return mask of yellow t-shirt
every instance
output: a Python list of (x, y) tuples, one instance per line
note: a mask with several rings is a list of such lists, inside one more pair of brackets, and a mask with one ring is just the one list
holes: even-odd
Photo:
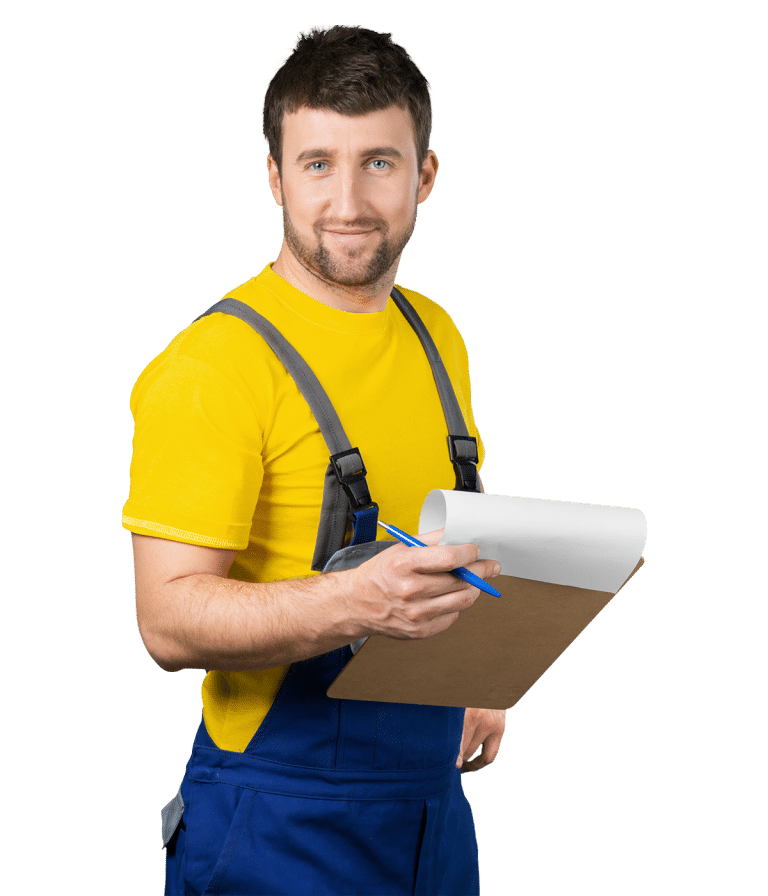
[[(291, 376), (259, 335), (245, 322), (226, 314), (213, 314), (191, 324), (141, 373), (130, 398), (135, 427), (129, 498), (123, 510), (123, 525), (132, 532), (200, 545), (238, 551), (228, 577), (247, 582), (268, 582), (318, 574), (311, 571), (329, 451), (312, 414)], [(416, 334), (390, 298), (382, 312), (350, 313), (328, 307), (290, 285), (268, 267), (226, 296), (244, 302), (266, 317), (304, 358), (328, 394), (352, 445), (359, 448), (368, 472), (366, 481), (383, 520), (415, 534), (424, 497), (434, 488), (453, 489), (456, 477), (448, 456), (447, 427), (429, 362)], [(243, 752), (271, 705), (288, 667), (249, 672), (209, 671), (203, 683), (203, 717), (212, 740), (223, 749)], [(467, 353), (460, 335), (446, 312), (420, 294), (398, 287), (419, 313), (441, 354), (470, 433), (477, 437), (480, 463), (484, 452), (471, 414)]]

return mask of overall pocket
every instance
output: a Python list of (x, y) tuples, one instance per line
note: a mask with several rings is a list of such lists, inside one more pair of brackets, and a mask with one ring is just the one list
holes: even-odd
[(188, 896), (211, 896), (215, 894), (248, 893), (249, 879), (241, 879), (251, 862), (236, 861), (236, 857), (243, 835), (247, 828), (254, 796), (253, 790), (223, 783), (212, 784), (193, 782), (191, 798), (186, 821), (187, 858), (184, 871)]
[[(219, 866), (203, 896), (255, 896), (262, 893), (271, 896), (406, 896), (412, 896), (426, 821), (426, 800), (406, 800), (344, 799), (342, 787), (339, 798), (331, 799), (255, 791), (250, 824), (241, 839), (239, 848), (228, 868), (221, 880), (217, 879)], [(311, 782), (307, 782), (307, 793), (313, 792)]]

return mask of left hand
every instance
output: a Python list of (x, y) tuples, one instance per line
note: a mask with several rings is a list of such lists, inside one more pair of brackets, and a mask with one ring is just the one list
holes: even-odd
[[(504, 731), (506, 711), (502, 710), (467, 708), (465, 712), (462, 740), (456, 766), (462, 773), (481, 769), (490, 763), (496, 758)], [(465, 761), (474, 754), (482, 743), (482, 753), (470, 761)]]

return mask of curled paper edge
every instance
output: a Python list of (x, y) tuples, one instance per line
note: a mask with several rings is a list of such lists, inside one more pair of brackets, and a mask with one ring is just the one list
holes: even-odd
[(635, 569), (644, 549), (647, 533), (646, 519), (639, 509), (437, 489), (427, 495), (421, 511), (419, 532), (445, 528), (440, 544), (479, 544), (482, 558), (499, 560), (503, 575), (615, 594)]

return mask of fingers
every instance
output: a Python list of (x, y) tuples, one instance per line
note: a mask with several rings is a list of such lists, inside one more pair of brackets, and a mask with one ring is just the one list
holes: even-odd
[(415, 572), (422, 573), (447, 572), (458, 567), (468, 567), (478, 561), (480, 557), (480, 547), (474, 544), (464, 545), (437, 545), (425, 548), (408, 548), (411, 553), (408, 563)]
[(417, 537), (420, 541), (429, 546), (437, 545), (444, 532), (444, 527), (427, 533), (419, 533)]
[(460, 567), (465, 567), (484, 579), (494, 577), (500, 574), (501, 566), (496, 560), (484, 560), (478, 563), (481, 552), (479, 546), (472, 543), (461, 545), (438, 545), (444, 531), (444, 527), (427, 533), (419, 533), (418, 538), (428, 547), (440, 549), (426, 554), (422, 548), (420, 553), (410, 558), (414, 561), (411, 567), (415, 572), (424, 573), (448, 571)]
[(438, 545), (442, 529), (420, 535), (421, 540), (435, 542), (424, 547), (408, 547), (399, 543), (372, 557), (350, 574), (360, 581), (353, 589), (354, 613), (363, 620), (363, 625), (369, 633), (404, 639), (431, 637), (451, 626), (462, 612), (470, 608), (482, 593), (479, 589), (450, 574), (452, 570), (464, 566), (483, 579), (492, 578), (501, 568), (495, 560), (479, 560), (480, 548), (475, 544), (453, 545)]
[[(478, 560), (479, 546), (470, 544), (454, 546), (435, 546), (423, 548), (396, 547), (379, 556), (390, 555), (387, 559), (392, 561), (391, 569), (402, 589), (407, 592), (411, 589), (417, 590), (421, 597), (431, 599), (432, 604), (428, 609), (426, 618), (466, 609), (474, 603), (480, 593), (478, 589), (449, 573), (460, 566), (466, 568), (484, 580), (498, 575), (501, 568), (496, 560)], [(460, 592), (464, 592), (458, 604), (456, 595)], [(441, 597), (447, 598), (442, 602)]]
[[(475, 544), (453, 545), (440, 545), (439, 542), (445, 532), (443, 528), (424, 533), (418, 533), (418, 539), (428, 547), (436, 549), (436, 553), (423, 554), (424, 549), (415, 548), (411, 550), (422, 551), (422, 556), (427, 557), (424, 561), (427, 565), (416, 570), (422, 572), (438, 571), (443, 568), (456, 568), (456, 566), (465, 566), (477, 560), (480, 555), (480, 548)], [(451, 558), (457, 548), (459, 552), (458, 562), (448, 559), (443, 562), (444, 558)], [(438, 565), (432, 565), (433, 561)], [(454, 566), (448, 566), (451, 562)]]
[(416, 562), (411, 566), (410, 571), (421, 576), (425, 581), (429, 580), (430, 584), (438, 589), (435, 594), (455, 592), (463, 587), (471, 587), (456, 576), (450, 575), (453, 570), (463, 567), (482, 579), (487, 581), (499, 575), (501, 571), (501, 566), (496, 560), (483, 560), (472, 562), (462, 562), (451, 559), (445, 561), (438, 559), (433, 561), (429, 558), (422, 560), (416, 558)]
[(477, 562), (466, 567), (472, 572), (484, 579), (493, 578), (501, 574), (501, 564), (495, 560), (484, 559)]
[[(498, 753), (505, 727), (505, 711), (469, 708), (465, 712), (464, 726), (459, 754), (456, 765), (463, 772), (479, 770), (494, 761)], [(471, 757), (482, 743), (481, 755), (464, 762), (465, 757)]]
[(460, 767), (461, 773), (476, 771), (481, 769), (490, 764), (495, 759), (498, 752), (498, 743), (494, 749), (489, 748), (490, 740), (484, 744), (481, 753), (473, 759), (465, 762)]
[(478, 725), (478, 715), (473, 708), (467, 708), (465, 711), (461, 743), (456, 765), (460, 768), (465, 756), (472, 756), (482, 739), (475, 740), (475, 737)]

